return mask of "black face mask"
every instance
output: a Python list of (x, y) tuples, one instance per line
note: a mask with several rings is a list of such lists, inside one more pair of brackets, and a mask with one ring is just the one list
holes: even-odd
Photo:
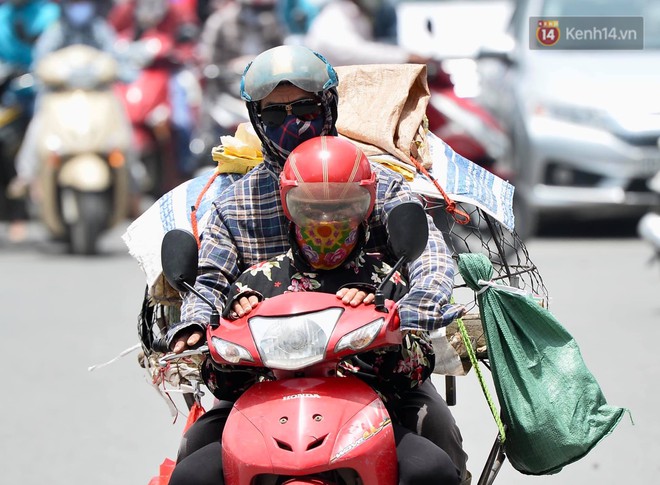
[(316, 121), (320, 123), (314, 126), (314, 136), (311, 131), (305, 132), (305, 126), (297, 127), (300, 132), (294, 135), (295, 145), (287, 141), (284, 146), (279, 145), (281, 134), (271, 131), (261, 120), (258, 113), (258, 102), (248, 102), (247, 106), (251, 122), (257, 135), (261, 141), (265, 161), (278, 171), (281, 170), (291, 150), (306, 140), (318, 135), (337, 136), (337, 131), (335, 126), (337, 118), (338, 95), (335, 87), (317, 95), (321, 103), (322, 114)]
[(301, 120), (293, 115), (288, 115), (280, 126), (265, 126), (264, 131), (267, 137), (284, 152), (290, 152), (303, 142), (312, 138), (323, 134), (324, 120), (322, 116), (310, 121)]

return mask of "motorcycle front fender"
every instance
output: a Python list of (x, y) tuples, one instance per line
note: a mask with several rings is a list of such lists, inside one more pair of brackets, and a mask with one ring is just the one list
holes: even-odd
[(324, 472), (341, 468), (353, 470), (364, 485), (396, 485), (398, 469), (393, 431), (388, 413), (378, 395), (365, 383), (355, 376), (337, 377), (300, 378), (261, 382), (253, 385), (236, 401), (224, 427), (222, 443), (222, 459), (226, 485), (250, 485), (258, 475), (272, 474), (284, 477), (318, 476)]
[(58, 175), (58, 185), (62, 187), (68, 187), (82, 191), (102, 191), (108, 189), (112, 183), (112, 177), (111, 170), (106, 161), (98, 155), (91, 153), (87, 153), (78, 155), (67, 161), (62, 167)]

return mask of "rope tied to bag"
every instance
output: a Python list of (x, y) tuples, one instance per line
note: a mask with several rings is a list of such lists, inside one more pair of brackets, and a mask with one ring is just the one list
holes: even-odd
[(530, 294), (519, 288), (514, 287), (501, 284), (493, 280), (489, 280), (479, 279), (476, 284), (481, 288), (475, 291), (477, 296), (480, 295), (490, 288), (494, 288), (523, 296), (526, 296)]
[(214, 172), (209, 179), (199, 194), (194, 206), (191, 207), (191, 223), (192, 231), (196, 241), (199, 249), (201, 243), (199, 235), (197, 214), (197, 210), (199, 207), (206, 193), (213, 184), (219, 174), (218, 170)]
[(449, 196), (439, 183), (428, 171), (422, 164), (410, 155), (410, 159), (414, 166), (425, 176), (431, 181), (441, 194), (445, 202), (446, 206), (445, 210), (449, 213), (458, 224), (465, 225), (469, 223), (471, 219), (468, 213), (458, 208), (456, 202), (452, 199)]
[(492, 415), (498, 428), (498, 431), (500, 443), (504, 443), (506, 439), (505, 427), (496, 408), (494, 400), (491, 395), (482, 372), (474, 349), (466, 327), (461, 317), (456, 320), (467, 354), (475, 371), (483, 393), (485, 397)]

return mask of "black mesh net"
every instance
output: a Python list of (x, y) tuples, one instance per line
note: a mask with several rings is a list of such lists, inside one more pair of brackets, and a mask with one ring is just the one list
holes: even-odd
[(166, 352), (165, 338), (169, 325), (180, 320), (180, 306), (172, 304), (165, 305), (161, 302), (154, 301), (149, 295), (149, 290), (147, 286), (144, 296), (141, 310), (138, 316), (138, 333), (144, 351), (147, 356), (154, 352)]
[[(460, 253), (483, 253), (488, 257), (494, 268), (494, 280), (527, 291), (547, 306), (548, 294), (540, 274), (531, 259), (524, 243), (516, 233), (510, 231), (495, 219), (478, 207), (464, 203), (456, 203), (456, 208), (469, 215), (469, 222), (461, 224), (455, 216), (447, 211), (447, 205), (444, 200), (425, 197), (423, 201), (427, 211), (432, 217), (436, 225), (444, 234), (446, 242), (456, 259)], [(455, 289), (455, 300), (467, 306), (469, 311), (477, 311), (475, 293), (467, 287), (459, 273), (456, 270)]]

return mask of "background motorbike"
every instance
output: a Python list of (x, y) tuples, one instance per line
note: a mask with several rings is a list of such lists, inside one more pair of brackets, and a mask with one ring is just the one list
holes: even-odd
[(31, 115), (32, 106), (34, 99), (34, 80), (32, 75), (15, 66), (0, 62), (0, 106), (0, 155), (4, 161), (6, 157), (12, 161), (19, 147)]
[(210, 154), (213, 148), (220, 144), (220, 137), (227, 135), (234, 136), (240, 123), (249, 122), (249, 116), (245, 102), (240, 96), (240, 85), (242, 73), (246, 65), (251, 59), (247, 57), (242, 57), (235, 60), (227, 66), (222, 67), (212, 64), (205, 66), (202, 72), (204, 77), (204, 84), (203, 101), (201, 105), (199, 127), (191, 144), (191, 148), (196, 159), (195, 166), (199, 173), (215, 165)]
[(172, 122), (172, 105), (170, 85), (173, 75), (181, 75), (186, 82), (186, 90), (191, 97), (201, 97), (201, 88), (195, 75), (182, 67), (175, 55), (175, 40), (169, 35), (156, 31), (149, 31), (136, 41), (130, 42), (126, 59), (133, 64), (135, 75), (133, 81), (116, 84), (117, 93), (123, 102), (133, 128), (133, 146), (146, 173), (143, 191), (156, 199), (181, 183), (187, 178), (179, 164), (174, 137), (175, 135)]
[[(445, 142), (457, 153), (504, 180), (511, 180), (512, 174), (508, 168), (507, 160), (511, 152), (511, 143), (507, 133), (499, 122), (480, 104), (474, 98), (462, 97), (458, 95), (450, 74), (443, 67), (442, 61), (433, 61), (428, 64), (428, 82), (430, 93), (430, 98), (426, 113), (429, 123), (429, 130)], [(423, 198), (429, 213), (433, 218), (436, 225), (445, 235), (451, 250), (457, 253), (484, 250), (471, 244), (473, 233), (492, 234), (494, 229), (482, 212), (466, 205), (461, 207), (469, 213), (470, 220), (465, 224), (459, 224), (445, 210), (445, 205), (443, 199)], [(517, 235), (505, 230), (499, 230), (498, 254), (492, 256), (496, 260), (503, 261), (514, 256), (520, 248), (521, 241)]]
[(129, 199), (129, 176), (126, 157), (130, 142), (130, 129), (123, 108), (112, 87), (117, 75), (117, 63), (111, 56), (89, 46), (73, 45), (51, 53), (36, 65), (36, 76), (44, 84), (45, 90), (38, 102), (37, 113), (40, 131), (38, 149), (40, 167), (37, 204), (40, 216), (54, 236), (65, 238), (72, 253), (87, 255), (96, 253), (98, 240), (102, 233), (126, 217)]

